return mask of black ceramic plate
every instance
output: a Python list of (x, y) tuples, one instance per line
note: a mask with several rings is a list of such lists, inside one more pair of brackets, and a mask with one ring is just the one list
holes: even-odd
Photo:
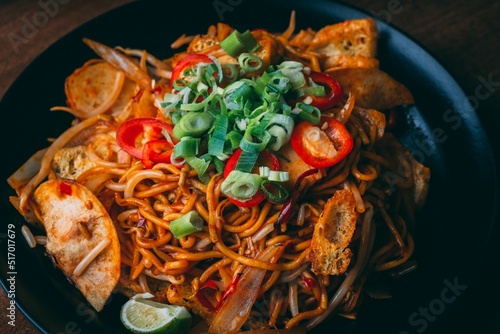
[[(407, 86), (414, 94), (417, 106), (406, 110), (407, 130), (401, 134), (402, 141), (412, 148), (414, 156), (433, 170), (428, 203), (419, 217), (416, 238), (416, 257), (420, 268), (397, 283), (393, 299), (380, 301), (366, 299), (357, 321), (347, 321), (334, 318), (316, 331), (336, 328), (343, 333), (419, 333), (434, 326), (444, 313), (451, 311), (475, 272), (477, 259), (483, 254), (493, 220), (495, 194), (493, 161), (487, 141), (474, 112), (460, 88), (445, 70), (419, 45), (391, 26), (378, 22), (380, 31), (379, 56), (382, 68)], [(191, 1), (142, 1), (129, 4), (97, 18), (77, 29), (50, 47), (27, 68), (7, 92), (0, 105), (3, 127), (1, 133), (3, 148), (0, 179), (4, 180), (34, 152), (45, 146), (47, 137), (56, 137), (69, 125), (70, 117), (49, 111), (51, 106), (64, 104), (65, 99), (63, 87), (65, 78), (88, 59), (96, 56), (81, 42), (84, 36), (109, 45), (146, 49), (160, 58), (173, 54), (168, 45), (183, 33), (194, 34), (206, 31), (209, 25), (222, 21), (240, 29), (263, 27), (273, 31), (283, 31), (287, 26), (291, 10), (296, 9), (298, 28), (317, 28), (342, 20), (369, 16), (357, 9), (331, 1), (272, 1), (240, 0), (234, 1), (200, 1), (194, 5)], [(15, 224), (16, 304), (41, 331), (53, 333), (126, 333), (119, 320), (119, 309), (124, 300), (120, 295), (113, 296), (103, 311), (96, 315), (81, 295), (50, 262), (41, 248), (31, 249), (26, 246), (20, 231), (23, 220), (9, 204), (8, 197), (12, 193), (5, 181), (1, 181), (1, 215), (2, 219), (0, 273), (4, 287), (10, 271), (7, 265), (7, 223)]]

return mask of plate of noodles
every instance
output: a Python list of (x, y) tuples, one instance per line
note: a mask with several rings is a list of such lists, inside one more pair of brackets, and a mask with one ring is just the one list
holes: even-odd
[[(352, 7), (332, 1), (274, 1), (202, 2), (194, 12), (188, 1), (171, 4), (153, 0), (130, 3), (88, 22), (52, 45), (29, 66), (7, 92), (0, 105), (6, 126), (2, 134), (6, 153), (2, 168), (2, 220), (15, 234), (16, 304), (41, 332), (129, 333), (121, 320), (122, 306), (130, 300), (176, 305), (190, 312), (191, 333), (322, 333), (326, 329), (352, 333), (419, 333), (437, 324), (433, 315), (451, 311), (472, 277), (487, 244), (494, 211), (494, 169), (488, 143), (471, 106), (455, 81), (422, 47), (396, 29)], [(1, 257), (1, 276), (4, 287), (9, 276), (8, 258)]]

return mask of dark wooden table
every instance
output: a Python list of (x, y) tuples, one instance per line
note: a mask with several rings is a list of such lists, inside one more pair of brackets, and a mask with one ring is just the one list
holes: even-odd
[[(350, 0), (346, 2), (357, 6), (403, 30), (417, 40), (439, 60), (455, 78), (471, 101), (477, 101), (476, 111), (490, 139), (496, 156), (500, 157), (500, 141), (498, 128), (500, 124), (500, 0), (436, 0)], [(76, 27), (98, 15), (130, 1), (126, 0), (101, 0), (97, 1), (75, 0), (0, 0), (0, 98), (4, 95), (9, 86), (27, 65), (48, 46)], [(467, 288), (454, 313), (447, 318), (438, 329), (437, 333), (500, 333), (500, 290), (497, 273), (500, 268), (499, 249), (500, 239), (496, 230), (487, 258), (481, 259), (485, 263), (475, 282)], [(8, 325), (6, 314), (9, 301), (3, 290), (0, 294), (0, 333), (39, 333), (21, 313), (16, 315), (15, 327)]]

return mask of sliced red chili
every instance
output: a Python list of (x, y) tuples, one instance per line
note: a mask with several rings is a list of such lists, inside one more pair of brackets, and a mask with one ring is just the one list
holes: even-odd
[(218, 291), (219, 289), (216, 283), (212, 280), (209, 280), (202, 285), (196, 293), (195, 295), (197, 299), (203, 307), (207, 308), (208, 310), (213, 311), (216, 309), (215, 307), (209, 300), (205, 294), (205, 289), (210, 289)]
[[(120, 147), (132, 156), (138, 159), (144, 159), (147, 164), (159, 162), (169, 162), (171, 153), (169, 149), (173, 148), (173, 144), (167, 141), (162, 131), (166, 131), (172, 139), (173, 126), (165, 122), (155, 118), (136, 118), (123, 122), (118, 128), (116, 134), (117, 141)], [(153, 143), (148, 145), (149, 141)], [(143, 155), (146, 150), (146, 156)]]
[(216, 307), (216, 311), (219, 310), (225, 300), (228, 296), (236, 291), (237, 287), (237, 285), (241, 276), (241, 273), (239, 273), (235, 275), (230, 283), (227, 287), (225, 291), (221, 297)]
[(203, 63), (214, 64), (213, 60), (209, 57), (203, 54), (188, 54), (179, 61), (174, 68), (172, 72), (171, 79), (171, 83), (180, 78), (185, 70), (196, 67), (197, 64)]
[(312, 100), (311, 105), (314, 106), (323, 111), (333, 107), (341, 101), (343, 96), (343, 91), (342, 87), (339, 82), (330, 75), (326, 73), (320, 72), (311, 72), (308, 77), (315, 83), (321, 85), (325, 87), (326, 95), (324, 96), (318, 96), (310, 95)]
[(173, 143), (167, 140), (160, 140), (153, 140), (149, 141), (145, 144), (143, 148), (142, 158), (143, 164), (145, 168), (151, 168), (157, 163), (170, 163), (170, 158), (174, 150), (174, 146)]
[(306, 80), (306, 86), (297, 89), (305, 91), (305, 88), (309, 86), (311, 79), (316, 84), (324, 87), (325, 95), (321, 96), (303, 92), (304, 93), (301, 97), (287, 100), (288, 104), (294, 106), (297, 102), (301, 102), (308, 98), (312, 99), (308, 103), (322, 111), (328, 110), (337, 104), (342, 100), (344, 92), (342, 87), (339, 82), (330, 75), (322, 72), (312, 72), (309, 74), (305, 74)]
[(298, 124), (294, 129), (291, 136), (290, 141), (291, 146), (304, 162), (315, 168), (324, 168), (332, 166), (336, 164), (346, 157), (352, 149), (353, 145), (353, 139), (350, 133), (344, 125), (333, 117), (322, 116), (319, 124), (317, 125), (304, 121)]

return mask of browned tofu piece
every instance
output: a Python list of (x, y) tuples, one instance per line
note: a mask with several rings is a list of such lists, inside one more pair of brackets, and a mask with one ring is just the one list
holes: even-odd
[(340, 83), (346, 93), (350, 92), (356, 97), (356, 105), (363, 108), (381, 110), (385, 110), (402, 105), (409, 105), (414, 103), (414, 98), (410, 91), (402, 84), (380, 69), (374, 68), (345, 68), (327, 72), (331, 75)]
[(312, 51), (327, 57), (343, 54), (344, 55), (370, 57), (376, 57), (378, 32), (375, 20), (371, 18), (359, 19), (349, 20), (335, 24), (329, 25), (324, 27), (317, 32), (307, 48), (308, 51)]

